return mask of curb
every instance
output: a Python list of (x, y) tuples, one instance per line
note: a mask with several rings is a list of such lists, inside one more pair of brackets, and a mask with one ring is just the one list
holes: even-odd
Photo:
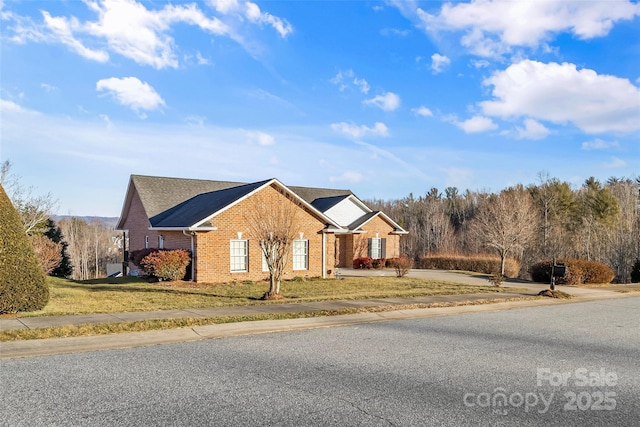
[(381, 312), (350, 314), (309, 318), (274, 320), (266, 320), (210, 325), (166, 330), (135, 332), (107, 335), (0, 342), (0, 359), (8, 359), (120, 349), (187, 342), (264, 333), (307, 330), (319, 328), (366, 324), (385, 321), (427, 318), (469, 313), (488, 312), (571, 303), (579, 303), (640, 296), (633, 293), (619, 293), (604, 296), (575, 298), (571, 300), (544, 299), (490, 303), (481, 305), (463, 305), (451, 307), (441, 307), (410, 309)]

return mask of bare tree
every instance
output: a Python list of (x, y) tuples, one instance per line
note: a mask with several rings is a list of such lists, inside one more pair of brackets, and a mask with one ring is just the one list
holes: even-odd
[[(269, 291), (263, 295), (263, 299), (281, 299), (280, 289), (282, 277), (295, 239), (295, 225), (301, 210), (299, 202), (293, 199), (287, 194), (279, 192), (275, 194), (270, 191), (263, 191), (254, 195), (249, 199), (251, 203), (245, 214), (250, 236), (260, 242), (262, 252), (269, 270), (270, 282)], [(278, 199), (277, 203), (273, 203), (274, 198)]]
[(531, 197), (528, 192), (521, 187), (504, 190), (498, 195), (491, 194), (480, 206), (471, 226), (471, 233), (477, 237), (488, 247), (495, 249), (501, 258), (500, 275), (504, 277), (505, 261), (507, 256), (517, 251), (523, 251), (527, 244), (535, 234), (537, 223), (537, 216), (535, 212)]
[(21, 182), (21, 178), (11, 172), (12, 163), (6, 159), (0, 166), (0, 183), (5, 189), (9, 197), (19, 214), (26, 233), (30, 235), (35, 233), (44, 231), (46, 227), (46, 222), (53, 213), (57, 206), (57, 202), (50, 192), (42, 195), (34, 195), (34, 187), (25, 187)]

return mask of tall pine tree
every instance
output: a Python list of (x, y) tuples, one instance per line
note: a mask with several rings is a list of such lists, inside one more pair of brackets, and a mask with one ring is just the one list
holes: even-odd
[(71, 277), (73, 270), (72, 263), (67, 251), (68, 243), (63, 238), (62, 232), (59, 226), (50, 217), (46, 223), (46, 232), (43, 234), (55, 243), (60, 243), (62, 246), (61, 252), (62, 260), (58, 266), (51, 272), (51, 276), (66, 278)]

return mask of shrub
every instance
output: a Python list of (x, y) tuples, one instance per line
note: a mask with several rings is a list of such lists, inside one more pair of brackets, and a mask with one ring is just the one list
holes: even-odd
[[(555, 262), (567, 265), (568, 271), (565, 278), (557, 278), (556, 283), (559, 284), (571, 285), (592, 284), (609, 283), (614, 279), (615, 275), (611, 269), (603, 263), (581, 259), (559, 259)], [(537, 263), (531, 266), (530, 271), (533, 280), (537, 282), (549, 283), (553, 260), (546, 260)]]
[(488, 279), (494, 286), (499, 287), (500, 287), (505, 278), (505, 277), (498, 273), (494, 273), (490, 275)]
[(373, 259), (372, 262), (372, 267), (375, 269), (380, 269), (384, 268), (386, 264), (386, 260), (383, 258), (379, 258), (381, 259)]
[(183, 279), (186, 273), (186, 268), (190, 261), (190, 254), (187, 250), (178, 249), (174, 250), (156, 250), (144, 257), (141, 262), (141, 266), (147, 273), (160, 279), (173, 281)]
[[(433, 254), (420, 258), (418, 267), (425, 269), (459, 270), (466, 271), (470, 271), (488, 274), (494, 274), (500, 271), (500, 257), (491, 255), (475, 255), (469, 256), (453, 254)], [(520, 270), (520, 262), (512, 257), (505, 260), (505, 277), (517, 277)]]
[(42, 269), (26, 234), (18, 213), (5, 193), (4, 189), (0, 184), (0, 313), (13, 313), (23, 311), (33, 311), (42, 309), (49, 300), (49, 291), (46, 281), (46, 277)]
[(53, 242), (53, 241), (44, 235), (34, 235), (30, 237), (30, 241), (33, 247), (36, 258), (38, 258), (40, 264), (45, 274), (46, 275), (50, 275), (60, 264), (63, 258), (62, 252), (63, 248), (62, 244)]
[(143, 249), (131, 251), (130, 250), (128, 258), (131, 263), (138, 267), (142, 268), (141, 262), (146, 256), (154, 252), (159, 251), (159, 249), (155, 248), (147, 248)]
[(370, 257), (360, 257), (353, 260), (353, 268), (356, 269), (371, 269), (373, 266), (373, 259)]
[(396, 275), (398, 277), (403, 277), (410, 271), (413, 266), (413, 261), (411, 258), (404, 256), (400, 256), (402, 257), (394, 258), (392, 261), (393, 268), (395, 269)]
[(636, 283), (640, 282), (640, 259), (637, 259), (633, 266), (631, 273), (631, 282)]

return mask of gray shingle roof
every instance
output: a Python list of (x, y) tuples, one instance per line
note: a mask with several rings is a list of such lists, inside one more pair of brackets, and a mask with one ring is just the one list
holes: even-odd
[(171, 227), (186, 227), (191, 226), (199, 222), (245, 196), (270, 181), (268, 180), (255, 183), (247, 184), (210, 192), (200, 194), (169, 209), (151, 218), (150, 217), (151, 226), (160, 228)]
[(302, 199), (311, 204), (317, 199), (341, 196), (347, 196), (354, 194), (349, 190), (336, 189), (316, 188), (307, 187), (291, 186), (287, 186), (290, 190), (297, 194)]
[(148, 217), (152, 218), (198, 195), (244, 185), (245, 183), (222, 181), (215, 181), (192, 179), (132, 175), (131, 179), (139, 195)]
[[(268, 180), (253, 183), (162, 177), (139, 175), (131, 175), (131, 181), (137, 191), (146, 212), (153, 227), (189, 227), (244, 196), (268, 181)], [(302, 187), (287, 187), (322, 213), (346, 197), (353, 194), (350, 190)]]
[(349, 196), (350, 195), (343, 195), (339, 196), (329, 197), (317, 198), (310, 203), (318, 210), (322, 212), (325, 212)]

